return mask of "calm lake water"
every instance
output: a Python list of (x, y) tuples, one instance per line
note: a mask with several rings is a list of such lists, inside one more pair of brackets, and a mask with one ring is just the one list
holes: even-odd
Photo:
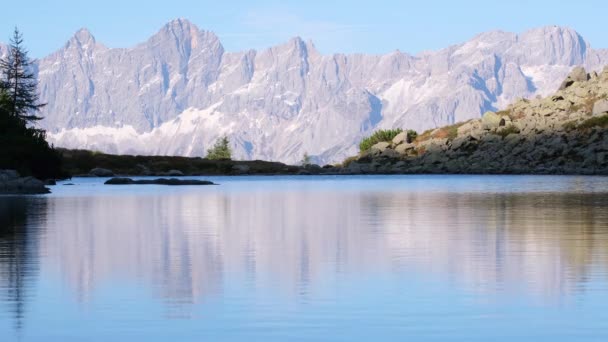
[(596, 177), (502, 176), (392, 176), (324, 177), (206, 177), (222, 185), (201, 187), (106, 186), (98, 179), (73, 179), (74, 186), (56, 185), (51, 195), (30, 197), (0, 197), (0, 341), (452, 341), (608, 341), (608, 178)]

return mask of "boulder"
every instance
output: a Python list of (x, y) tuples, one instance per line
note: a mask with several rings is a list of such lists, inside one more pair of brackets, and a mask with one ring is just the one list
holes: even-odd
[(603, 70), (599, 76), (600, 80), (603, 81), (608, 81), (608, 66), (605, 66)]
[(593, 112), (592, 112), (594, 116), (598, 115), (602, 115), (608, 113), (608, 99), (603, 99), (596, 102), (595, 103), (593, 107)]
[(459, 136), (467, 134), (473, 130), (478, 128), (480, 126), (479, 125), (478, 121), (474, 120), (465, 123), (457, 128), (457, 135)]
[(409, 151), (413, 151), (415, 149), (415, 145), (413, 144), (401, 144), (395, 148), (395, 152), (396, 152), (400, 155), (406, 155)]
[(186, 180), (173, 178), (169, 179), (164, 178), (154, 179), (134, 180), (130, 178), (112, 178), (107, 181), (103, 184), (110, 185), (169, 185), (173, 186), (186, 185), (215, 185), (214, 183), (209, 181), (203, 180), (192, 180), (194, 179)]
[(575, 67), (563, 82), (560, 87), (559, 90), (563, 90), (571, 86), (576, 82), (584, 82), (589, 80), (589, 76), (586, 71), (583, 67)]
[(14, 180), (19, 178), (20, 176), (18, 172), (14, 170), (0, 170), (0, 182), (4, 182)]
[(491, 130), (491, 129), (500, 127), (502, 120), (502, 119), (499, 115), (494, 112), (488, 111), (482, 117), (482, 128), (485, 130)]
[(371, 152), (375, 154), (378, 153), (380, 153), (387, 149), (390, 145), (390, 143), (386, 142), (379, 142), (371, 147)]
[(8, 170), (9, 172), (4, 171), (0, 171), (0, 194), (43, 194), (51, 192), (49, 189), (45, 187), (44, 182), (41, 181), (33, 177), (15, 178), (16, 171)]
[(403, 131), (393, 138), (392, 142), (394, 146), (397, 146), (404, 143), (407, 143), (407, 132), (405, 131)]
[(380, 155), (382, 157), (389, 158), (393, 158), (392, 159), (400, 157), (400, 154), (393, 149), (389, 148), (388, 148), (381, 152)]
[(95, 168), (91, 170), (90, 169), (89, 175), (96, 177), (113, 177), (114, 175), (114, 173), (110, 170), (102, 168)]

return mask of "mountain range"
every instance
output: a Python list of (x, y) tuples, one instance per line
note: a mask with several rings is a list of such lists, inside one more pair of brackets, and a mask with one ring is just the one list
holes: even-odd
[[(360, 139), (379, 128), (427, 129), (479, 117), (486, 111), (500, 109), (519, 98), (529, 98), (554, 92), (573, 67), (580, 66), (599, 71), (608, 61), (608, 49), (594, 49), (573, 29), (556, 26), (538, 28), (520, 34), (498, 31), (483, 33), (464, 43), (413, 55), (398, 51), (382, 55), (350, 54), (322, 55), (310, 41), (294, 38), (283, 44), (260, 51), (227, 52), (215, 33), (200, 29), (185, 19), (177, 19), (167, 24), (147, 41), (130, 48), (110, 48), (97, 41), (87, 29), (81, 29), (59, 50), (33, 63), (40, 85), (41, 100), (47, 103), (40, 126), (48, 131), (48, 138), (55, 146), (87, 149), (120, 154), (203, 156), (217, 138), (226, 134), (231, 140), (236, 158), (275, 160), (290, 163), (298, 162), (306, 152), (318, 163), (338, 162), (347, 156), (356, 154)], [(0, 56), (7, 50), (0, 43)]]

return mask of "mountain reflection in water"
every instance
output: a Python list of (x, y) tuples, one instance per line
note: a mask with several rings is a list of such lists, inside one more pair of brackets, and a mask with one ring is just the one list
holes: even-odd
[(20, 326), (32, 296), (30, 288), (35, 286), (41, 269), (60, 280), (70, 297), (85, 307), (105, 288), (125, 284), (149, 291), (164, 304), (166, 319), (196, 319), (197, 306), (233, 295), (231, 289), (237, 286), (256, 291), (270, 292), (284, 302), (305, 303), (326, 300), (328, 289), (344, 280), (393, 278), (396, 286), (408, 279), (432, 279), (473, 294), (478, 300), (491, 302), (502, 295), (527, 298), (543, 306), (558, 306), (576, 297), (578, 293), (608, 286), (608, 197), (606, 193), (585, 191), (513, 193), (399, 191), (366, 189), (329, 189), (313, 185), (309, 187), (242, 191), (224, 191), (219, 187), (211, 190), (105, 194), (100, 195), (15, 198), (0, 198), (0, 310), (10, 311), (15, 325)]

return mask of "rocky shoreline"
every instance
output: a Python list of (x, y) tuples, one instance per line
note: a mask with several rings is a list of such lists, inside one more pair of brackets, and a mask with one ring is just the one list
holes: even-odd
[(418, 173), (475, 174), (553, 174), (608, 175), (608, 67), (600, 74), (589, 74), (582, 68), (575, 68), (555, 94), (549, 97), (518, 101), (502, 111), (485, 113), (482, 118), (435, 129), (421, 134), (413, 141), (409, 141), (406, 132), (401, 133), (391, 141), (377, 143), (369, 150), (343, 163), (344, 173), (359, 174), (414, 174)]
[(33, 177), (21, 177), (17, 171), (13, 170), (0, 170), (0, 195), (27, 194), (45, 194), (50, 192), (43, 182)]

